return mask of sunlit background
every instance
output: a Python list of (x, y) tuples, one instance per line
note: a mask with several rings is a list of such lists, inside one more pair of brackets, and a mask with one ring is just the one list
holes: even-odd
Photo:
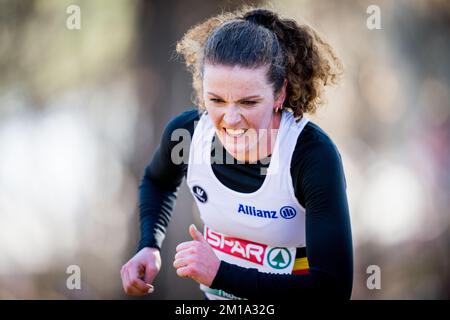
[[(96, 0), (82, 1), (40, 0), (0, 0), (0, 299), (130, 299), (122, 291), (119, 269), (136, 251), (139, 238), (137, 200), (139, 182), (168, 120), (179, 113), (193, 107), (190, 75), (173, 54), (176, 42), (189, 27), (224, 9), (235, 9), (245, 2), (237, 1), (166, 0), (162, 1)], [(328, 90), (327, 103), (315, 116), (308, 116), (328, 133), (341, 151), (347, 182), (355, 256), (354, 299), (450, 299), (450, 293), (450, 196), (450, 2), (445, 0), (361, 1), (317, 1), (281, 0), (267, 3), (283, 15), (312, 25), (328, 39), (344, 62), (346, 73), (340, 86)], [(190, 223), (201, 225), (191, 197), (183, 183), (162, 252), (163, 260), (162, 270), (155, 281), (155, 293), (142, 299), (202, 299), (196, 282), (178, 278), (172, 265), (176, 244), (189, 239), (187, 228)], [(381, 10), (381, 30), (369, 30), (366, 26), (368, 5), (378, 5)], [(74, 4), (81, 8), (81, 30), (67, 29), (67, 7)], [(81, 290), (69, 290), (66, 285), (69, 265), (78, 265), (81, 271)], [(381, 268), (381, 289), (369, 290), (366, 284), (370, 264)]]

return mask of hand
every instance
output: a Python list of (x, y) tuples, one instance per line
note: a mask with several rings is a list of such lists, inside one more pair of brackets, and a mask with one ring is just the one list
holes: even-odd
[(161, 265), (161, 259), (159, 250), (155, 248), (146, 247), (142, 249), (121, 268), (121, 276), (123, 288), (126, 294), (134, 296), (141, 296), (153, 292), (153, 287), (152, 283), (160, 269)]
[(177, 270), (177, 275), (181, 277), (191, 278), (199, 283), (207, 286), (211, 285), (216, 275), (220, 265), (220, 261), (209, 244), (207, 242), (193, 224), (189, 228), (189, 232), (194, 241), (183, 242), (177, 246), (176, 251), (177, 251), (173, 265)]

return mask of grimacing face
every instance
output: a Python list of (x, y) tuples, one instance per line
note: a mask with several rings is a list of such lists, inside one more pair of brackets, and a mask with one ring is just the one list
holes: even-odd
[(271, 154), (281, 119), (281, 113), (274, 113), (275, 108), (283, 102), (285, 97), (286, 81), (278, 97), (274, 97), (273, 86), (267, 80), (267, 73), (269, 66), (264, 66), (252, 69), (243, 67), (205, 64), (203, 74), (203, 97), (206, 109), (215, 127), (216, 133), (224, 147), (234, 158), (240, 161), (248, 161), (252, 162)]

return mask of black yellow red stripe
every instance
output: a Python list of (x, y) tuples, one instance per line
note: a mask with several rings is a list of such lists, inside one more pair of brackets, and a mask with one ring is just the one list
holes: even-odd
[(296, 255), (296, 260), (295, 258), (292, 274), (305, 274), (309, 273), (309, 266), (306, 251), (306, 247), (301, 247), (303, 248), (297, 248)]
[(307, 257), (302, 257), (304, 258), (299, 258), (295, 259), (293, 269), (292, 274), (304, 274), (309, 272), (309, 266)]

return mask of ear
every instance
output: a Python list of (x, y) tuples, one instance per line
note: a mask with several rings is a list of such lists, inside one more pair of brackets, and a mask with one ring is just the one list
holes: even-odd
[(282, 106), (285, 100), (286, 96), (286, 91), (288, 82), (287, 79), (284, 79), (284, 81), (283, 85), (278, 94), (275, 103), (276, 101), (276, 105)]

